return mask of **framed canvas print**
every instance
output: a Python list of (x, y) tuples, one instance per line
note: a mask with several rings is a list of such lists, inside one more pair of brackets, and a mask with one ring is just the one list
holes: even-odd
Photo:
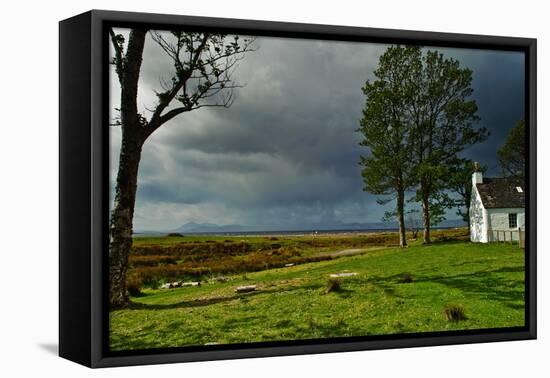
[(99, 367), (528, 339), (536, 338), (536, 40), (532, 39), (101, 11), (92, 11), (60, 22), (60, 356), (91, 367)]

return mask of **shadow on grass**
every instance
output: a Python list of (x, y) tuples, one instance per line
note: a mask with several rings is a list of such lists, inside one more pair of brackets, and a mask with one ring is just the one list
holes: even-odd
[[(523, 282), (503, 277), (499, 274), (506, 273), (524, 273), (524, 268), (520, 266), (516, 267), (504, 267), (492, 270), (485, 270), (468, 273), (447, 276), (443, 275), (424, 276), (414, 277), (412, 284), (417, 283), (438, 283), (454, 289), (458, 289), (466, 294), (470, 294), (484, 299), (497, 301), (512, 309), (523, 309), (524, 297), (525, 292)], [(406, 285), (398, 281), (402, 277), (402, 273), (371, 281), (376, 285), (382, 288), (390, 294), (395, 294), (395, 285)]]
[(399, 295), (396, 291), (395, 287), (393, 286), (398, 282), (392, 283), (386, 283), (385, 280), (379, 281), (374, 281), (375, 280), (371, 281), (371, 285), (372, 284), (376, 287), (377, 287), (383, 291), (385, 295), (392, 297), (399, 298), (403, 298), (403, 296)]
[(261, 289), (253, 292), (206, 298), (190, 300), (169, 304), (147, 304), (136, 302), (131, 302), (130, 305), (125, 309), (130, 310), (162, 310), (166, 309), (189, 308), (199, 307), (239, 300), (248, 299), (263, 294), (271, 294), (285, 292), (290, 292), (298, 290), (314, 290), (318, 289), (323, 285), (313, 284), (305, 285), (286, 287)]
[(450, 267), (460, 267), (470, 265), (483, 264), (487, 264), (487, 259), (473, 259), (465, 261), (459, 263), (449, 264)]
[(447, 244), (445, 245), (460, 244), (464, 244), (465, 242), (469, 242), (469, 238), (468, 236), (468, 240), (463, 240), (452, 238), (453, 239), (439, 238), (433, 240), (429, 243), (423, 244), (421, 245), (427, 247), (434, 245)]
[(216, 297), (200, 299), (196, 299), (187, 301), (183, 301), (169, 304), (148, 304), (136, 302), (131, 302), (129, 306), (124, 309), (131, 310), (161, 310), (183, 308), (190, 308), (206, 306), (230, 301), (238, 299), (244, 297), (248, 297), (259, 294), (257, 293), (247, 293), (238, 295), (223, 297)]
[(344, 288), (339, 288), (339, 289), (328, 292), (326, 290), (322, 293), (325, 295), (337, 295), (342, 298), (349, 298), (354, 292), (354, 290), (352, 290)]

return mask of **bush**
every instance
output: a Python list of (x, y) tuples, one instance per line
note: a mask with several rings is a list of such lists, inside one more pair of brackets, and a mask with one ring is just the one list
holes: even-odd
[(444, 310), (444, 314), (448, 321), (455, 322), (461, 321), (466, 319), (465, 312), (463, 306), (454, 304), (451, 304), (446, 306)]
[(184, 237), (184, 235), (180, 233), (175, 232), (173, 233), (168, 233), (167, 236), (170, 237)]
[(159, 255), (149, 255), (147, 256), (129, 256), (129, 262), (131, 267), (152, 266), (157, 266), (161, 264), (177, 264), (177, 259), (171, 256)]
[(469, 241), (470, 239), (469, 231), (466, 226), (461, 228), (450, 229), (444, 230), (435, 230), (432, 234), (433, 238), (435, 242), (441, 242), (464, 241)]
[(412, 283), (413, 281), (413, 277), (411, 273), (407, 272), (405, 273), (403, 273), (402, 277), (401, 277), (399, 282), (404, 283)]
[(335, 292), (341, 291), (342, 287), (341, 282), (342, 281), (336, 278), (329, 278), (327, 282), (326, 293)]
[(143, 284), (142, 280), (136, 277), (132, 277), (127, 280), (126, 284), (127, 290), (130, 296), (137, 297), (142, 295), (141, 289), (143, 285)]
[(137, 246), (132, 247), (131, 255), (136, 256), (159, 255), (169, 255), (179, 259), (205, 260), (210, 259), (219, 255), (241, 255), (246, 254), (252, 250), (252, 246), (248, 243), (244, 242), (237, 242), (224, 244), (215, 242), (203, 243), (196, 241), (195, 242), (181, 243), (166, 246), (153, 244)]

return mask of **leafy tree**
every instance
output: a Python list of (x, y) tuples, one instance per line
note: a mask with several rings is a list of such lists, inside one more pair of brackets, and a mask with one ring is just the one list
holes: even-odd
[(500, 166), (504, 174), (508, 176), (515, 176), (524, 179), (526, 166), (525, 161), (527, 151), (526, 150), (526, 142), (525, 121), (521, 119), (510, 131), (503, 146), (497, 151)]
[(373, 71), (376, 78), (373, 82), (367, 80), (362, 90), (366, 97), (366, 102), (358, 131), (362, 133), (363, 139), (360, 144), (368, 148), (368, 155), (360, 157), (360, 162), (364, 184), (364, 190), (373, 194), (385, 196), (377, 201), (381, 204), (396, 200), (395, 215), (399, 224), (400, 246), (407, 246), (404, 216), (405, 212), (405, 192), (412, 186), (412, 151), (409, 143), (410, 131), (408, 117), (406, 112), (410, 94), (410, 88), (404, 82), (410, 74), (409, 68), (416, 58), (417, 50), (405, 49), (397, 47), (391, 47), (381, 56), (377, 70)]
[(233, 89), (238, 86), (233, 79), (234, 68), (247, 52), (252, 51), (252, 40), (220, 34), (175, 31), (168, 33), (150, 32), (152, 41), (159, 45), (173, 63), (173, 70), (169, 81), (161, 83), (162, 90), (156, 93), (157, 101), (149, 117), (139, 112), (137, 100), (140, 74), (144, 47), (148, 30), (139, 28), (130, 30), (127, 44), (123, 36), (110, 29), (110, 34), (114, 55), (111, 63), (115, 66), (121, 91), (119, 114), (113, 124), (121, 127), (122, 137), (118, 172), (116, 181), (115, 200), (111, 214), (109, 256), (110, 302), (114, 306), (125, 306), (129, 301), (126, 286), (126, 275), (128, 267), (128, 258), (132, 244), (133, 218), (136, 197), (138, 172), (143, 144), (155, 131), (178, 115), (208, 106), (229, 107), (233, 101)]
[(375, 75), (377, 79), (374, 83), (367, 83), (363, 90), (368, 99), (363, 115), (361, 130), (365, 136), (363, 144), (371, 148), (371, 156), (361, 161), (367, 191), (376, 194), (387, 194), (390, 190), (397, 198), (397, 212), (402, 211), (403, 188), (416, 187), (415, 201), (421, 202), (423, 215), (424, 243), (430, 243), (430, 227), (444, 219), (445, 210), (453, 205), (447, 192), (450, 168), (464, 149), (486, 139), (488, 135), (486, 128), (474, 128), (478, 118), (476, 101), (470, 98), (473, 91), (471, 87), (472, 71), (461, 67), (459, 62), (436, 51), (424, 51), (418, 46), (391, 46), (381, 57)]
[[(459, 153), (470, 146), (485, 140), (489, 135), (485, 128), (474, 128), (475, 123), (479, 120), (476, 102), (471, 97), (473, 90), (471, 86), (472, 71), (466, 68), (462, 68), (457, 60), (445, 57), (437, 51), (428, 51), (424, 54), (417, 53), (411, 72), (412, 76), (408, 81), (413, 82), (414, 90), (407, 108), (412, 125), (412, 139), (410, 143), (414, 146), (414, 172), (418, 185), (416, 200), (421, 203), (423, 212), (424, 242), (429, 244), (431, 226), (444, 218), (445, 209), (449, 207), (449, 198), (446, 192), (448, 186), (449, 170)], [(420, 51), (420, 47), (409, 47), (405, 49), (413, 49)]]
[(476, 163), (468, 159), (456, 159), (456, 161), (450, 166), (448, 184), (449, 190), (459, 196), (452, 201), (453, 207), (457, 207), (457, 215), (461, 216), (464, 221), (468, 223), (468, 230), (470, 227), (470, 218), (469, 211), (472, 193), (472, 176), (474, 172), (478, 171), (483, 173), (487, 170), (487, 166), (480, 166)]

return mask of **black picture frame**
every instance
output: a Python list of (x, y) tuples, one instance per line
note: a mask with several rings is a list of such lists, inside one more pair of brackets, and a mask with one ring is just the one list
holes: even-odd
[[(458, 344), (532, 339), (536, 338), (536, 97), (536, 39), (320, 25), (154, 14), (94, 10), (59, 22), (59, 128), (60, 185), (59, 200), (59, 356), (90, 367), (101, 367), (257, 357)], [(143, 25), (160, 29), (179, 28), (209, 29), (253, 35), (351, 41), (421, 44), (433, 46), (522, 51), (525, 55), (525, 118), (528, 129), (527, 216), (525, 299), (526, 303), (525, 327), (512, 328), (377, 336), (350, 338), (193, 347), (120, 353), (109, 353), (107, 346), (108, 303), (107, 298), (108, 198), (108, 133), (104, 123), (108, 121), (108, 57), (107, 28), (113, 25), (124, 27)]]

